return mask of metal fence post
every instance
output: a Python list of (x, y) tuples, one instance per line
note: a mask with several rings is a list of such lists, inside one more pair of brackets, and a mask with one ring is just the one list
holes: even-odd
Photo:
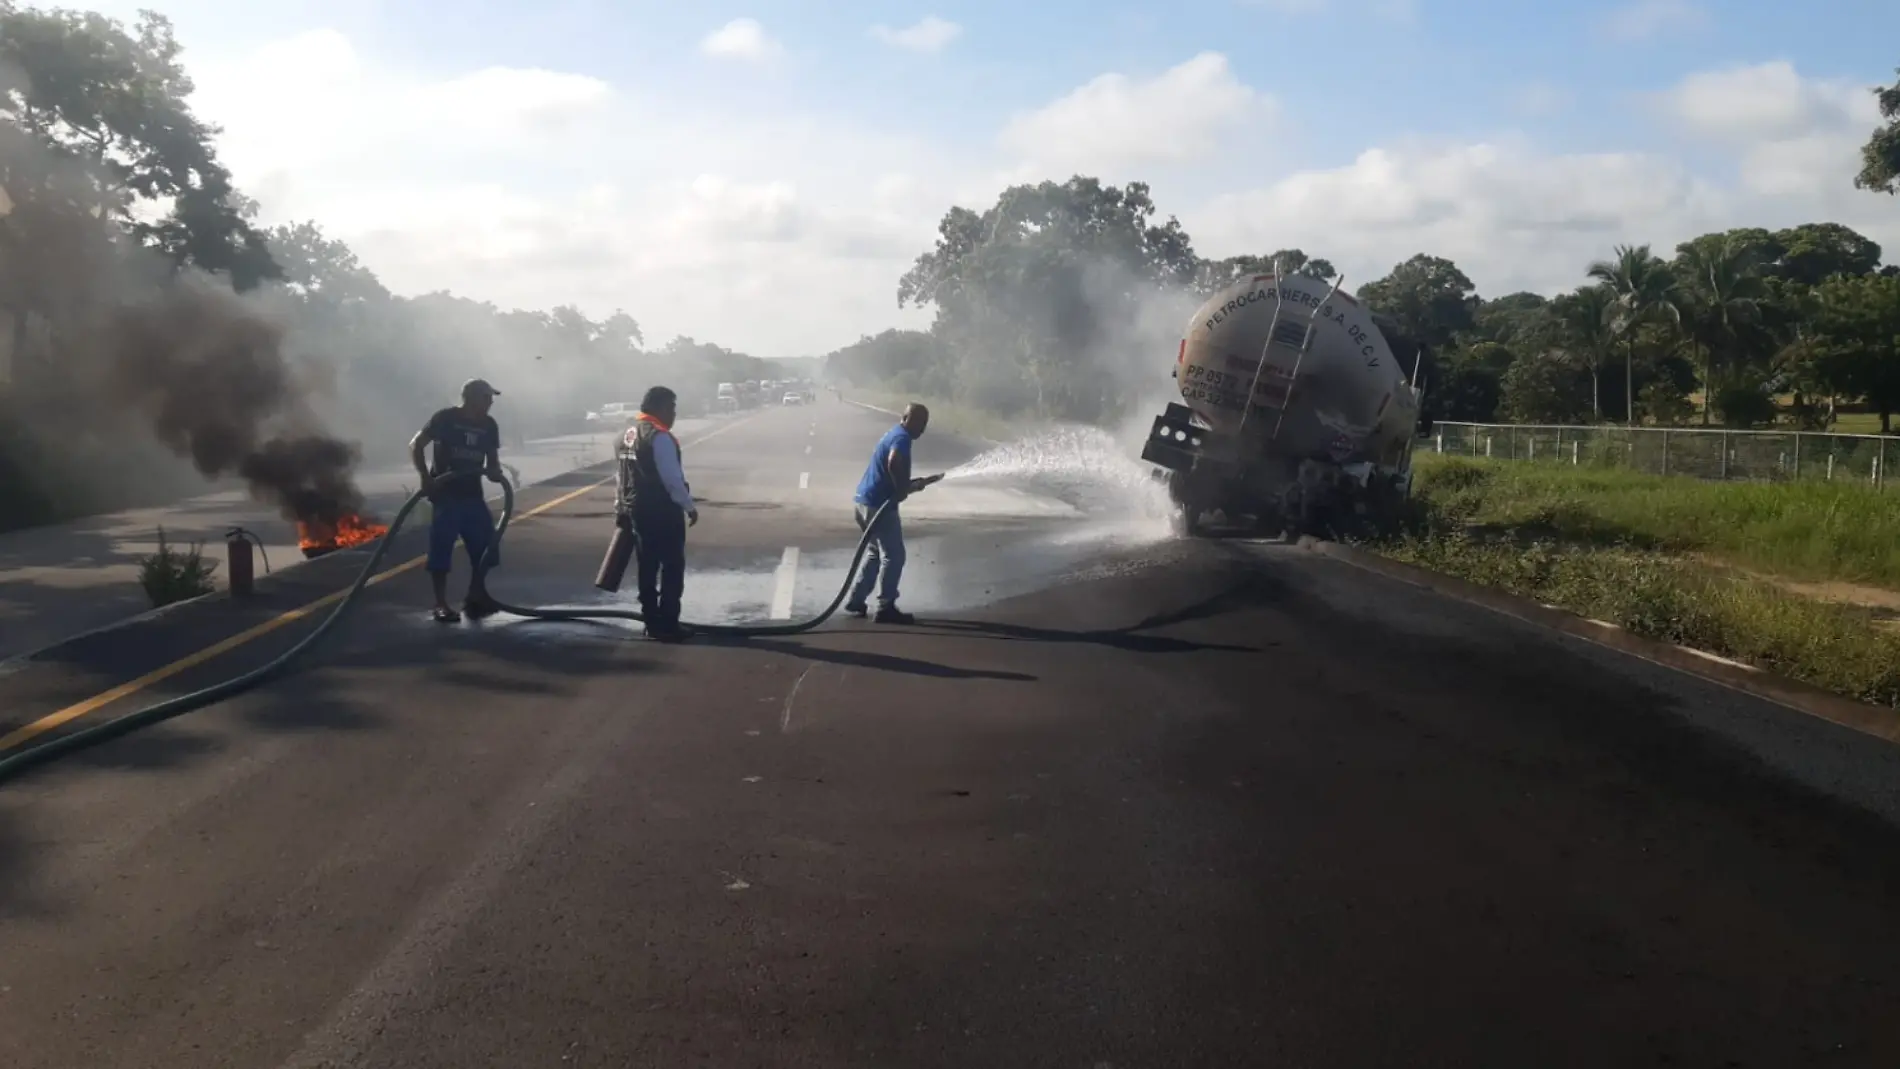
[(1720, 478), (1725, 481), (1729, 478), (1730, 451), (1731, 445), (1729, 432), (1722, 432), (1720, 439), (1721, 458), (1720, 465)]
[[(1667, 476), (1670, 472), (1670, 448), (1671, 438), (1669, 429), (1662, 429), (1661, 434), (1661, 448), (1662, 452), (1661, 467), (1661, 474)], [(1632, 453), (1633, 451), (1633, 437), (1632, 439)]]
[(1801, 451), (1802, 435), (1798, 430), (1794, 435), (1792, 478), (1799, 480), (1801, 476)]

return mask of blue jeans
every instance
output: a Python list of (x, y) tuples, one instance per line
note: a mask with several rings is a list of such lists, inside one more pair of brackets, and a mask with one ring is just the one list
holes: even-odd
[[(494, 540), (495, 524), (486, 501), (480, 498), (445, 498), (433, 501), (433, 514), (429, 532), (427, 571), (445, 573), (452, 571), (453, 556), (458, 537), (466, 549), (473, 571), (483, 571), (482, 562)], [(498, 555), (487, 562), (489, 569), (498, 563)]]
[[(906, 559), (901, 522), (897, 504), (891, 504), (878, 522), (865, 556), (864, 563), (847, 603), (851, 607), (866, 606), (874, 585), (878, 585), (880, 607), (894, 607), (897, 601), (899, 583)], [(855, 518), (861, 531), (865, 530), (876, 510), (873, 506), (856, 505)]]

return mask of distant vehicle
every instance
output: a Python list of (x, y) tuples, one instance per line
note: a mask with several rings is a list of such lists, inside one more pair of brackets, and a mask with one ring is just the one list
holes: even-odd
[(624, 423), (635, 418), (639, 410), (637, 402), (612, 402), (601, 406), (600, 410), (587, 412), (584, 419), (588, 422)]
[(781, 401), (782, 405), (797, 405), (805, 403), (806, 398), (804, 393), (799, 391), (788, 391), (783, 396)]

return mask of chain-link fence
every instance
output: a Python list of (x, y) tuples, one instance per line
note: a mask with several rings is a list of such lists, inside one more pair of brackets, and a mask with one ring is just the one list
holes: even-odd
[(1799, 479), (1859, 479), (1880, 487), (1891, 485), (1885, 470), (1900, 459), (1900, 436), (1768, 431), (1600, 426), (1518, 425), (1436, 423), (1431, 438), (1419, 448), (1445, 454), (1628, 469), (1652, 473), (1727, 480), (1788, 481)]

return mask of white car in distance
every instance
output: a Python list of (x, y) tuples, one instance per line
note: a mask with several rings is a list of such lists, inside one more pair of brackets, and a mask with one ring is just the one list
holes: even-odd
[(598, 411), (590, 411), (585, 414), (585, 422), (612, 425), (623, 425), (631, 421), (638, 415), (639, 407), (637, 402), (611, 402), (601, 406)]

